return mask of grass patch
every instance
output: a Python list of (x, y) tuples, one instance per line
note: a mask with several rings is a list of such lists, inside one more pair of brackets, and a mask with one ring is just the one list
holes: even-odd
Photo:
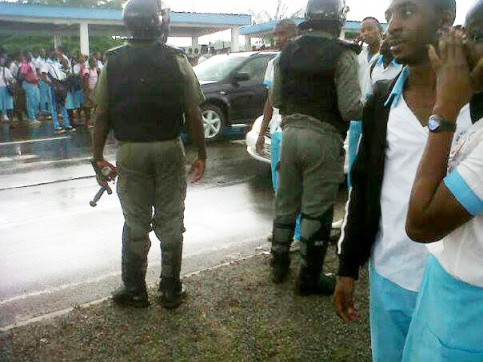
[[(357, 299), (362, 316), (359, 322), (349, 326), (342, 323), (335, 314), (330, 297), (297, 297), (293, 292), (295, 269), (287, 283), (276, 287), (269, 280), (268, 256), (262, 255), (183, 279), (189, 294), (185, 303), (178, 310), (168, 311), (153, 302), (150, 308), (142, 310), (118, 308), (107, 302), (86, 308), (77, 308), (71, 313), (48, 321), (17, 328), (0, 335), (0, 360), (5, 361), (178, 361), (281, 361), (292, 360), (315, 361), (371, 361), (368, 320), (367, 275), (363, 275), (358, 286)], [(336, 257), (330, 256), (329, 269), (334, 269)], [(156, 289), (152, 289), (149, 294), (154, 295)]]

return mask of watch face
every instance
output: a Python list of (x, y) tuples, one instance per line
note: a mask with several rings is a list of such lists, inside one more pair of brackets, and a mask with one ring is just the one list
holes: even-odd
[(428, 127), (430, 131), (434, 131), (440, 128), (440, 123), (437, 119), (431, 118), (430, 118), (428, 123)]

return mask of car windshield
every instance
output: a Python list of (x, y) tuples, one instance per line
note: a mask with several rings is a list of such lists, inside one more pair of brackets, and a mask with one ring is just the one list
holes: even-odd
[(229, 55), (220, 55), (214, 56), (210, 58), (198, 65), (193, 68), (200, 82), (216, 82), (221, 81), (227, 77), (234, 69), (240, 65), (247, 59), (247, 55), (238, 54), (233, 54)]

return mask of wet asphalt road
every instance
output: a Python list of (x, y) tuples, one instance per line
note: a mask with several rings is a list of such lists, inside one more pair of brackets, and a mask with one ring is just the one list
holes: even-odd
[[(47, 123), (36, 129), (21, 126), (11, 131), (5, 123), (0, 134), (0, 329), (9, 328), (13, 325), (107, 297), (120, 284), (121, 234), (123, 220), (118, 198), (115, 194), (103, 197), (96, 208), (89, 207), (89, 202), (98, 190), (90, 164), (91, 130), (79, 129), (76, 133), (57, 136), (52, 134), (51, 123)], [(232, 136), (226, 140), (209, 146), (209, 162), (206, 177), (201, 183), (189, 186), (186, 203), (185, 222), (186, 227), (182, 273), (187, 274), (266, 250), (269, 246), (265, 238), (271, 229), (272, 215), (272, 196), (269, 166), (251, 159), (246, 152), (242, 135)], [(152, 246), (149, 256), (148, 284), (154, 284), (158, 280), (160, 268), (160, 250), (156, 237), (151, 233)], [(114, 141), (107, 146), (106, 158), (114, 162), (116, 146)], [(187, 146), (187, 158), (193, 161), (195, 153)], [(338, 216), (342, 211), (342, 203), (338, 209)]]

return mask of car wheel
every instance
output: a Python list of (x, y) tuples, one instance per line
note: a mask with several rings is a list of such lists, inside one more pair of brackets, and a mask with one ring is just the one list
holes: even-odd
[(214, 141), (220, 138), (222, 134), (225, 123), (225, 117), (223, 112), (221, 108), (212, 104), (207, 104), (202, 107), (202, 114), (205, 136), (206, 141)]

